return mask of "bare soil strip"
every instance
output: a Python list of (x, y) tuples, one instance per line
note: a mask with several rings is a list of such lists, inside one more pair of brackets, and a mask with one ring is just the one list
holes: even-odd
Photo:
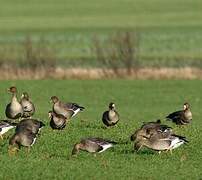
[(128, 74), (126, 70), (122, 69), (119, 69), (117, 74), (113, 70), (107, 69), (109, 70), (104, 70), (100, 68), (88, 69), (79, 68), (65, 69), (59, 67), (55, 69), (40, 69), (36, 70), (24, 69), (20, 69), (4, 68), (0, 69), (0, 80), (29, 79), (46, 79), (50, 78), (55, 79), (105, 79), (112, 78), (135, 79), (202, 79), (202, 69), (194, 68), (186, 67), (188, 68), (145, 68), (135, 69), (130, 72), (130, 74)]

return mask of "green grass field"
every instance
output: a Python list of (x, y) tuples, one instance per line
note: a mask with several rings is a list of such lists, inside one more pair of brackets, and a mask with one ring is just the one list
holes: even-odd
[(202, 25), (201, 21), (202, 15), (201, 10), (202, 2), (198, 0), (193, 1), (189, 0), (152, 0), (148, 1), (144, 0), (107, 0), (97, 1), (88, 0), (84, 1), (74, 0), (59, 0), (56, 2), (52, 0), (44, 0), (43, 2), (38, 0), (32, 1), (21, 0), (11, 1), (6, 1), (0, 0), (0, 50), (1, 60), (5, 59), (9, 61), (14, 60), (14, 61), (22, 59), (23, 53), (22, 45), (26, 36), (31, 36), (34, 42), (38, 42), (41, 36), (49, 42), (47, 46), (55, 50), (59, 65), (72, 66), (99, 66), (99, 62), (95, 62), (91, 51), (92, 45), (92, 39), (95, 35), (104, 40), (108, 35), (118, 31), (139, 31), (141, 40), (139, 54), (141, 60), (141, 65), (146, 66), (182, 66), (186, 65), (193, 66), (201, 66), (202, 52)]
[[(201, 118), (202, 114), (201, 107), (201, 94), (202, 88), (201, 81), (182, 81), (178, 80), (172, 81), (154, 81), (106, 80), (98, 81), (90, 80), (86, 81), (72, 80), (64, 81), (43, 80), (41, 81), (0, 81), (0, 87), (1, 97), (0, 116), (3, 120), (5, 107), (11, 97), (6, 93), (6, 89), (12, 85), (16, 85), (19, 90), (19, 94), (24, 91), (30, 93), (33, 101), (36, 105), (37, 110), (34, 117), (41, 119), (46, 125), (36, 143), (32, 148), (29, 154), (26, 153), (26, 149), (22, 148), (17, 156), (9, 157), (7, 152), (8, 144), (8, 138), (13, 134), (12, 130), (6, 134), (5, 140), (0, 141), (0, 166), (1, 168), (0, 179), (72, 179), (152, 179), (202, 179), (201, 165), (202, 157), (202, 143)], [(138, 153), (133, 153), (133, 145), (129, 140), (130, 134), (144, 122), (155, 120), (161, 118), (163, 122), (173, 127), (176, 133), (187, 137), (190, 142), (173, 151), (173, 154), (167, 153), (158, 154), (158, 153), (145, 149)], [(79, 114), (69, 124), (64, 131), (54, 131), (49, 127), (48, 112), (51, 108), (49, 100), (52, 95), (57, 95), (64, 101), (75, 101), (86, 107), (85, 111)], [(101, 137), (111, 139), (121, 143), (96, 157), (85, 152), (81, 152), (77, 157), (72, 158), (70, 156), (73, 145), (83, 137), (87, 137), (91, 136)], [(180, 128), (169, 122), (166, 122), (164, 118), (169, 112), (179, 109), (185, 101), (190, 102), (193, 114), (193, 122), (186, 127)], [(101, 120), (101, 116), (110, 101), (115, 102), (121, 117), (118, 126), (110, 129), (104, 129)], [(127, 144), (123, 142), (130, 142)]]

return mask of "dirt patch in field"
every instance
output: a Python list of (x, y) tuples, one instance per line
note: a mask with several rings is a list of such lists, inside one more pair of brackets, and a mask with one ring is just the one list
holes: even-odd
[(103, 71), (103, 70), (98, 68), (90, 69), (77, 68), (67, 69), (59, 68), (59, 67), (55, 69), (39, 69), (35, 71), (28, 69), (14, 69), (6, 68), (0, 69), (0, 79), (2, 80), (15, 79), (45, 79), (49, 78), (58, 79), (103, 79), (112, 78), (135, 79), (202, 79), (202, 69), (194, 68), (188, 68), (190, 67), (184, 68), (148, 68), (134, 69), (129, 75), (126, 70), (122, 69), (119, 69), (119, 71), (118, 75), (112, 70), (107, 70)]

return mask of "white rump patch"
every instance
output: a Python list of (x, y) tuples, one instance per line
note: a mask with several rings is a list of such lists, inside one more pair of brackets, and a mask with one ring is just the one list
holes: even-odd
[(113, 144), (104, 144), (106, 145), (101, 145), (103, 149), (100, 151), (98, 152), (100, 153), (104, 151), (113, 146)]
[(76, 109), (78, 110), (75, 110), (73, 115), (71, 116), (74, 117), (80, 110), (80, 108)]
[(35, 144), (36, 138), (34, 138), (32, 143), (31, 146), (34, 144)]
[(8, 127), (3, 127), (1, 132), (0, 133), (2, 135), (11, 129), (15, 127), (13, 126), (6, 126)]
[(174, 149), (178, 147), (183, 144), (184, 144), (184, 140), (178, 139), (180, 138), (175, 138), (175, 139), (171, 141), (170, 149)]

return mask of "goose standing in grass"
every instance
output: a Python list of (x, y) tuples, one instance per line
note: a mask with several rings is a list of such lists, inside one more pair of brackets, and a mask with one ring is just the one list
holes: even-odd
[(137, 138), (139, 133), (140, 134), (141, 134), (145, 136), (149, 137), (154, 134), (161, 134), (161, 136), (165, 137), (169, 136), (172, 132), (172, 128), (166, 125), (161, 124), (161, 121), (158, 119), (157, 121), (144, 123), (141, 127), (132, 134), (130, 139), (132, 140), (130, 141), (135, 141)]
[(40, 132), (41, 128), (42, 128), (46, 125), (43, 122), (36, 119), (24, 119), (20, 121), (17, 125), (15, 131), (16, 133), (24, 130), (25, 129), (30, 131), (34, 134), (38, 134)]
[(66, 126), (66, 124), (67, 118), (60, 114), (57, 114), (52, 111), (49, 111), (50, 125), (52, 129), (56, 129), (61, 130), (65, 128)]
[(20, 131), (18, 131), (10, 138), (9, 143), (8, 153), (11, 155), (14, 155), (21, 147), (22, 146), (27, 147), (29, 152), (31, 146), (35, 143), (36, 139), (36, 134), (35, 134), (31, 131), (27, 129), (23, 129)]
[(70, 119), (70, 118), (75, 116), (78, 112), (83, 111), (85, 108), (75, 103), (64, 103), (59, 100), (58, 97), (54, 96), (53, 97), (52, 95), (51, 100), (53, 104), (53, 112), (57, 113), (55, 114), (60, 114), (64, 116), (68, 119)]
[(12, 128), (16, 127), (16, 123), (12, 123), (6, 120), (2, 120), (4, 121), (0, 121), (0, 136), (3, 141), (3, 134), (10, 130), (10, 129), (14, 129)]
[(138, 151), (144, 146), (148, 148), (159, 152), (160, 153), (162, 151), (170, 151), (172, 154), (172, 150), (180, 146), (185, 143), (189, 143), (188, 142), (185, 137), (173, 134), (167, 137), (162, 137), (161, 134), (153, 134), (153, 135), (149, 137), (145, 136), (142, 136), (142, 135), (138, 138), (138, 142), (136, 142), (134, 148)]
[(191, 112), (189, 103), (184, 103), (183, 108), (183, 110), (177, 111), (170, 114), (166, 117), (169, 121), (170, 120), (178, 125), (185, 125), (191, 122), (192, 120), (192, 114)]
[(7, 118), (12, 119), (16, 119), (21, 118), (23, 114), (23, 110), (22, 106), (19, 102), (17, 98), (17, 88), (13, 86), (14, 87), (10, 87), (8, 90), (8, 93), (9, 91), (12, 95), (11, 101), (6, 107), (5, 113), (7, 117)]
[(100, 138), (85, 138), (87, 139), (82, 139), (79, 143), (75, 144), (73, 149), (72, 151), (72, 155), (75, 155), (79, 153), (79, 150), (88, 151), (86, 152), (93, 153), (100, 153), (108, 149), (109, 148), (113, 147), (113, 145), (117, 144), (116, 142)]
[(115, 104), (111, 102), (109, 105), (109, 110), (105, 111), (102, 116), (102, 120), (103, 122), (107, 127), (116, 125), (118, 123), (119, 119), (119, 115), (117, 111), (116, 112)]
[(34, 115), (35, 111), (35, 107), (30, 98), (29, 97), (28, 93), (26, 92), (24, 92), (21, 97), (20, 104), (22, 105), (23, 109), (23, 113), (22, 117), (25, 118), (31, 117), (30, 118)]

